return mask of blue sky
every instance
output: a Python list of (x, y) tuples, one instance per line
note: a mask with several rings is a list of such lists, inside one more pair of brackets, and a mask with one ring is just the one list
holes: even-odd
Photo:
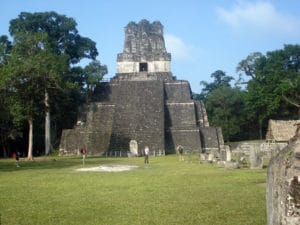
[(88, 37), (96, 42), (99, 53), (98, 60), (108, 66), (109, 73), (105, 78), (113, 77), (116, 71), (116, 56), (123, 51), (124, 33), (124, 27), (131, 21), (139, 22), (142, 18), (152, 22), (158, 20), (163, 24), (167, 51), (172, 54), (171, 68), (173, 75), (180, 79), (189, 81), (193, 92), (200, 93), (201, 89), (200, 81), (212, 82), (211, 74), (217, 70), (223, 70), (228, 75), (238, 78), (235, 69), (239, 62), (253, 52), (258, 51), (264, 54), (269, 51), (283, 48), (284, 44), (300, 44), (300, 0), (208, 0), (153, 0), (149, 1), (135, 0), (87, 0), (83, 1), (65, 0), (0, 0), (1, 5), (0, 24), (0, 35), (8, 34), (9, 21), (17, 17), (20, 12), (38, 12), (53, 11), (74, 18), (78, 24), (77, 28), (82, 36)]

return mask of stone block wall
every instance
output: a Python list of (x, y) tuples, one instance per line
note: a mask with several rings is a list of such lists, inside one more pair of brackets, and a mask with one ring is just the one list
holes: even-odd
[(134, 140), (138, 141), (139, 150), (143, 149), (145, 145), (149, 146), (150, 150), (164, 150), (164, 111), (163, 88), (163, 82), (157, 80), (155, 81), (122, 81), (111, 86), (112, 92), (112, 100), (116, 106), (114, 117), (113, 129), (109, 151), (129, 151), (129, 141)]
[(83, 139), (82, 138), (78, 129), (77, 130), (73, 129), (66, 129), (62, 131), (62, 134), (60, 143), (59, 154), (62, 155), (78, 155), (80, 152), (80, 147), (78, 146), (82, 146), (82, 143), (79, 141)]
[(231, 143), (230, 146), (232, 152), (238, 153), (238, 152), (242, 153), (247, 156), (251, 155), (250, 154), (250, 150), (254, 147), (259, 148), (259, 151), (263, 153), (265, 157), (266, 156), (269, 157), (269, 158), (276, 155), (280, 150), (287, 146), (288, 143), (271, 143), (260, 140), (258, 141), (253, 141), (249, 142), (245, 141), (246, 142)]
[(166, 82), (165, 85), (165, 100), (169, 103), (175, 102), (179, 103), (184, 102), (191, 101), (191, 91), (189, 83), (187, 81), (179, 80), (180, 81)]
[(197, 116), (194, 102), (191, 98), (191, 92), (189, 83), (186, 81), (175, 81), (171, 82), (165, 82), (165, 115), (166, 137), (166, 153), (175, 153), (177, 145), (182, 145), (185, 151), (201, 152), (201, 143), (199, 130), (199, 126), (197, 126)]
[(194, 127), (196, 126), (195, 107), (194, 102), (190, 101), (191, 102), (181, 103), (166, 103), (166, 126), (169, 127), (179, 127), (177, 128), (183, 127), (187, 127), (191, 126)]
[[(208, 122), (206, 114), (201, 107), (205, 107), (199, 101), (197, 105), (191, 98), (191, 90), (188, 82), (174, 80), (170, 73), (162, 73), (152, 74), (145, 73), (146, 79), (135, 79), (136, 74), (130, 74), (125, 78), (119, 74), (109, 82), (100, 83), (95, 90), (93, 98), (94, 102), (83, 108), (79, 117), (78, 125), (74, 129), (64, 131), (62, 136), (61, 147), (61, 153), (67, 152), (70, 154), (78, 154), (79, 149), (86, 145), (89, 154), (97, 155), (106, 152), (114, 152), (116, 151), (129, 152), (129, 143), (133, 140), (137, 141), (139, 154), (141, 154), (145, 146), (149, 146), (150, 151), (164, 151), (167, 153), (176, 153), (176, 146), (181, 145), (188, 151), (199, 152), (209, 148), (220, 150), (220, 145), (224, 144), (221, 130), (213, 127), (208, 127), (203, 130), (199, 128), (207, 126)], [(139, 76), (144, 76), (140, 72)]]
[(93, 103), (86, 107), (83, 113), (86, 116), (80, 116), (82, 120), (77, 125), (74, 129), (63, 130), (60, 146), (60, 155), (73, 155), (80, 154), (80, 149), (85, 146), (87, 149), (87, 154), (92, 155), (99, 155), (103, 153), (103, 149), (107, 149), (110, 143), (111, 134), (112, 132), (113, 118), (115, 106), (111, 104), (97, 103)]
[[(140, 63), (143, 63), (142, 58), (140, 62), (126, 62), (128, 61), (122, 62), (117, 62), (117, 73), (135, 73), (140, 72)], [(152, 62), (147, 62), (147, 71), (150, 72), (170, 72), (170, 61), (150, 61)], [(121, 58), (120, 56), (119, 58)]]
[(175, 129), (171, 128), (170, 130), (172, 138), (171, 140), (173, 149), (168, 149), (167, 153), (176, 153), (175, 149), (178, 145), (182, 145), (184, 149), (184, 151), (187, 151), (196, 153), (200, 153), (202, 151), (201, 147), (201, 143), (199, 130), (200, 129), (195, 126), (193, 130), (190, 126), (188, 129), (177, 128)]
[(219, 151), (220, 146), (224, 145), (224, 142), (221, 129), (220, 127), (202, 127), (200, 128), (200, 132), (202, 143), (202, 145), (203, 151), (207, 151), (208, 152), (212, 150), (213, 151)]
[(203, 102), (201, 101), (194, 101), (196, 109), (197, 126), (198, 124), (201, 127), (209, 127), (209, 123), (206, 110)]
[(276, 156), (272, 158), (269, 164), (268, 170), (267, 183), (267, 201), (267, 219), (268, 225), (296, 225), (300, 224), (300, 136), (292, 141), (289, 145), (279, 152)]
[(145, 81), (154, 80), (167, 81), (171, 81), (175, 79), (172, 74), (171, 72), (154, 72), (156, 73), (150, 72), (135, 72), (133, 73), (117, 73), (115, 77), (112, 78), (112, 83), (116, 83), (124, 81)]

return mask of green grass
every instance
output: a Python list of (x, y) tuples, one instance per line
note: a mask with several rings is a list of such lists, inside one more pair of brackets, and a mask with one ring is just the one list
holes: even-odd
[(82, 167), (82, 162), (80, 158), (60, 158), (56, 157), (40, 158), (32, 162), (21, 160), (21, 168), (16, 167), (13, 160), (0, 160), (0, 225), (8, 225), (61, 224), (72, 225), (99, 225), (103, 224), (120, 225), (205, 225), (266, 225), (265, 188), (266, 170), (252, 170), (248, 169), (228, 170), (221, 168), (214, 164), (199, 164), (196, 160), (191, 158), (192, 162), (179, 162), (175, 155), (162, 157), (150, 157), (150, 166), (144, 166), (142, 158), (87, 158), (85, 167), (92, 167), (101, 165), (118, 164), (136, 165), (140, 168), (131, 171), (115, 172), (77, 172), (76, 169)]

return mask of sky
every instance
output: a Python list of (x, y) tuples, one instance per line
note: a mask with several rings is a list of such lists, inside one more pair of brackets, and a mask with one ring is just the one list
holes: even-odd
[(96, 42), (99, 54), (97, 60), (108, 67), (108, 73), (104, 78), (108, 79), (114, 76), (116, 72), (116, 62), (117, 54), (123, 52), (124, 38), (124, 27), (131, 21), (137, 22), (146, 18), (149, 22), (160, 21), (164, 27), (164, 35), (167, 51), (172, 54), (171, 71), (178, 80), (189, 80), (193, 92), (201, 93), (200, 81), (212, 82), (211, 74), (217, 70), (223, 70), (227, 75), (238, 79), (236, 68), (239, 62), (254, 52), (265, 53), (283, 48), (285, 44), (300, 44), (300, 0), (294, 0), (174, 0), (125, 0), (86, 0), (82, 1), (66, 0), (0, 0), (1, 5), (0, 24), (0, 35), (9, 35), (9, 21), (18, 17), (21, 12), (39, 12), (54, 11), (58, 13), (75, 19), (77, 23), (77, 28), (81, 36), (87, 37)]

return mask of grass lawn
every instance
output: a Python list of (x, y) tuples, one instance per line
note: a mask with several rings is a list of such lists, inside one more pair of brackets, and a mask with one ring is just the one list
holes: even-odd
[(253, 170), (247, 169), (227, 170), (215, 164), (199, 164), (195, 158), (190, 162), (179, 162), (177, 156), (173, 155), (163, 157), (150, 157), (150, 164), (146, 166), (143, 163), (143, 158), (112, 158), (90, 157), (86, 159), (85, 168), (103, 165), (134, 165), (139, 167), (131, 171), (115, 172), (79, 172), (75, 170), (82, 167), (81, 158), (59, 157), (36, 158), (34, 162), (28, 162), (22, 158), (20, 163), (21, 167), (17, 168), (12, 159), (6, 159), (0, 160), (0, 225), (7, 225), (57, 225), (61, 224), (70, 225), (166, 225), (266, 225), (266, 199), (265, 194), (266, 170)]

